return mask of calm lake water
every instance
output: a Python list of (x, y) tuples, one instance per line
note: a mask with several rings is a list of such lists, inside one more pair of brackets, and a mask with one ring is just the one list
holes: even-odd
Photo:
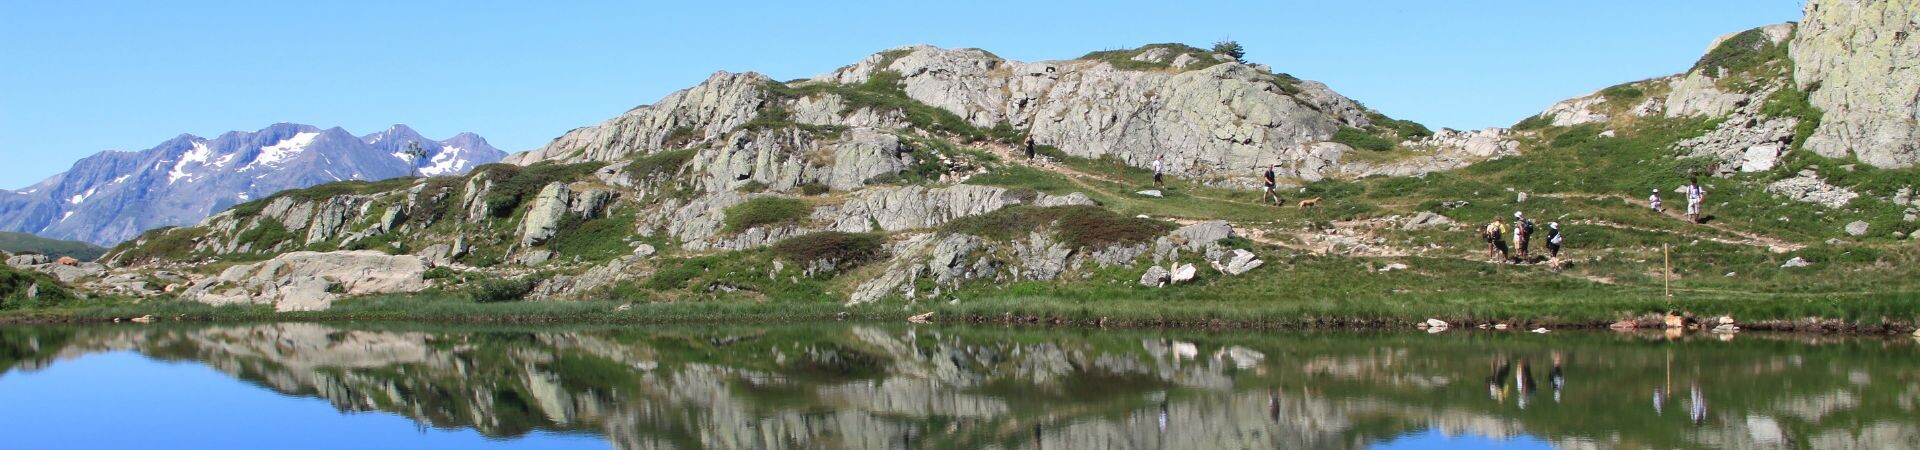
[(1250, 333), (878, 325), (536, 328), (281, 323), (199, 326), (0, 327), (0, 448), (22, 448), (1389, 448), (1920, 448), (1920, 345), (1912, 340), (1743, 335), (1735, 338), (1584, 333)]

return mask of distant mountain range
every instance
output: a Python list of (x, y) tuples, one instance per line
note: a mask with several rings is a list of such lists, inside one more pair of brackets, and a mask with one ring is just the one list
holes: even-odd
[[(366, 136), (356, 136), (339, 127), (324, 129), (308, 125), (280, 123), (255, 132), (229, 132), (210, 140), (185, 133), (147, 150), (135, 152), (106, 151), (78, 161), (67, 171), (17, 191), (0, 190), (0, 231), (24, 232), (50, 238), (78, 240), (108, 247), (152, 228), (193, 224), (224, 208), (284, 190), (343, 180), (376, 180), (415, 175), (434, 176), (462, 174), (476, 166), (498, 161), (506, 154), (475, 134), (465, 132), (445, 140), (429, 140), (402, 124)], [(406, 153), (410, 143), (417, 144), (424, 155), (417, 160)]]

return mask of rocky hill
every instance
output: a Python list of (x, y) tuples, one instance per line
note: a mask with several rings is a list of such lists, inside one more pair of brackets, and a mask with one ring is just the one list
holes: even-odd
[[(1865, 38), (1913, 31), (1877, 4), (1811, 1), (1808, 24), (1770, 26), (1723, 37), (1683, 75), (1618, 85), (1558, 104), (1508, 130), (1439, 131), (1387, 117), (1314, 83), (1184, 45), (1161, 44), (1058, 61), (1017, 62), (980, 50), (916, 46), (887, 50), (813, 79), (778, 82), (757, 74), (719, 73), (694, 87), (464, 176), (321, 185), (242, 203), (193, 227), (151, 231), (104, 256), (113, 273), (163, 270), (178, 277), (142, 287), (205, 302), (272, 304), (283, 310), (326, 308), (336, 298), (387, 292), (437, 292), (480, 300), (554, 300), (828, 302), (936, 301), (962, 309), (979, 298), (1260, 300), (1310, 313), (1330, 298), (1365, 299), (1380, 310), (1466, 312), (1434, 305), (1507, 296), (1556, 316), (1601, 307), (1600, 317), (1664, 306), (1653, 301), (1676, 276), (1689, 294), (1726, 306), (1817, 291), (1876, 298), (1920, 291), (1912, 269), (1916, 178), (1909, 149), (1871, 144), (1915, 111), (1893, 81), (1809, 67), (1890, 58), (1891, 78), (1906, 77), (1913, 53), (1889, 53), (1906, 41)], [(1574, 252), (1535, 266), (1496, 265), (1473, 229), (1516, 211), (1566, 228)], [(1674, 190), (1697, 174), (1712, 193), (1704, 223), (1688, 223), (1643, 204), (1649, 190), (1668, 193), (1669, 208), (1683, 203)], [(1273, 207), (1255, 190), (1257, 167), (1278, 163), (1288, 208)], [(1665, 244), (1682, 254), (1671, 274), (1648, 268)], [(1597, 300), (1551, 308), (1533, 297), (1540, 292)], [(1158, 187), (1145, 170), (1162, 157), (1171, 181)], [(1043, 146), (1030, 162), (1016, 144), (1029, 133)]]
[[(72, 169), (18, 191), (0, 190), (0, 229), (111, 246), (155, 227), (189, 225), (228, 207), (283, 190), (345, 180), (375, 180), (413, 175), (456, 175), (506, 155), (469, 132), (444, 141), (429, 140), (403, 125), (365, 136), (355, 136), (340, 128), (325, 129), (299, 124), (277, 124), (255, 132), (231, 132), (209, 139), (185, 134), (140, 152), (103, 152), (78, 161)], [(413, 142), (427, 154), (417, 162), (403, 152)]]

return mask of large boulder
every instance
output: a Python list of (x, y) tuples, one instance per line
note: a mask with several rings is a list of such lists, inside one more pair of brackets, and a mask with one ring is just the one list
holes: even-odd
[(343, 296), (383, 293), (415, 292), (427, 288), (428, 284), (423, 278), (428, 266), (420, 257), (409, 255), (388, 255), (379, 251), (297, 252), (283, 254), (267, 261), (230, 267), (219, 276), (200, 280), (188, 288), (182, 295), (184, 299), (214, 304), (271, 304), (278, 311), (324, 310), (335, 300)]
[(1138, 281), (1141, 286), (1150, 287), (1162, 287), (1169, 283), (1170, 275), (1168, 271), (1160, 266), (1156, 265), (1148, 268), (1143, 274)]
[(38, 265), (49, 264), (51, 261), (48, 256), (39, 254), (23, 254), (9, 257), (6, 260), (6, 264), (11, 267), (18, 268), (25, 268)]
[(1824, 113), (1820, 125), (1805, 142), (1805, 147), (1828, 157), (1856, 156), (1861, 161), (1878, 167), (1907, 167), (1920, 163), (1920, 127), (1914, 123), (1920, 118), (1920, 40), (1912, 37), (1920, 32), (1920, 3), (1908, 1), (1814, 0), (1806, 1), (1804, 18), (1788, 50), (1794, 63), (1794, 80), (1801, 89), (1809, 90), (1809, 102)]

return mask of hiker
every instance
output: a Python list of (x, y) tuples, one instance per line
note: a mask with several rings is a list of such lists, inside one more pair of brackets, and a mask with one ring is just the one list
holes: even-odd
[(1657, 212), (1663, 212), (1659, 188), (1654, 188), (1649, 198), (1648, 197), (1650, 209)]
[(1164, 187), (1163, 176), (1163, 170), (1164, 164), (1161, 156), (1157, 156), (1152, 163), (1153, 175), (1153, 180), (1156, 187)]
[(1281, 200), (1277, 193), (1277, 183), (1275, 170), (1277, 167), (1277, 163), (1269, 166), (1263, 175), (1265, 192), (1263, 200), (1270, 198), (1275, 206), (1282, 206)]
[(1533, 222), (1524, 218), (1522, 212), (1516, 211), (1514, 214), (1515, 222), (1513, 228), (1514, 241), (1513, 244), (1520, 259), (1525, 262), (1529, 257), (1530, 237), (1533, 232), (1534, 224)]
[(1502, 260), (1510, 259), (1509, 249), (1504, 239), (1508, 228), (1497, 216), (1494, 221), (1488, 224), (1483, 230), (1482, 234), (1483, 238), (1489, 245), (1489, 259), (1493, 259), (1497, 252)]
[(1700, 207), (1707, 192), (1699, 185), (1697, 176), (1693, 176), (1691, 180), (1690, 184), (1685, 190), (1687, 201), (1687, 216), (1688, 220), (1694, 223), (1700, 223)]
[(1026, 158), (1030, 161), (1034, 160), (1036, 156), (1036, 142), (1033, 136), (1029, 133), (1024, 141), (1026, 154)]
[(1557, 260), (1559, 252), (1563, 243), (1563, 236), (1557, 222), (1550, 222), (1549, 227), (1549, 234), (1547, 238), (1547, 247), (1550, 253), (1550, 258)]

